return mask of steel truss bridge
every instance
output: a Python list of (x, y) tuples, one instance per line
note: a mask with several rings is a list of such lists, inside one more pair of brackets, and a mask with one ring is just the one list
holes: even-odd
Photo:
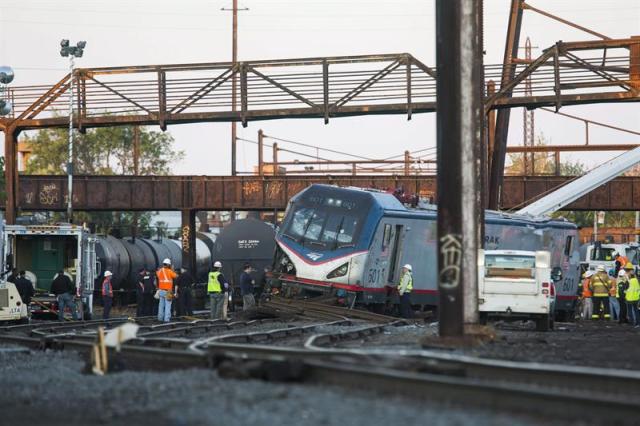
[[(89, 127), (130, 124), (147, 125), (156, 124), (164, 129), (170, 124), (218, 121), (238, 121), (246, 125), (247, 121), (283, 118), (323, 118), (327, 123), (330, 118), (370, 114), (408, 114), (436, 111), (436, 69), (426, 65), (408, 53), (398, 54), (272, 60), (238, 62), (96, 68), (80, 68), (75, 70), (73, 81), (77, 105), (74, 126), (82, 131)], [(485, 96), (485, 110), (518, 107), (535, 108), (545, 106), (556, 107), (588, 103), (640, 101), (640, 58), (634, 58), (632, 53), (639, 49), (640, 38), (565, 43), (558, 42), (529, 63), (512, 63), (514, 78), (500, 85), (504, 68), (503, 64), (485, 66), (485, 78), (492, 91)], [(20, 130), (68, 126), (68, 99), (72, 76), (67, 75), (54, 85), (11, 87), (8, 94), (14, 106), (14, 117), (0, 119), (0, 130)], [(232, 80), (239, 78), (239, 111), (232, 111)], [(524, 80), (531, 78), (531, 95), (525, 95)]]

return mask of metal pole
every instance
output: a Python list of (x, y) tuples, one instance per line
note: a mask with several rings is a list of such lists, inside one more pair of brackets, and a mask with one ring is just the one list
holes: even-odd
[(17, 164), (16, 157), (16, 146), (19, 132), (14, 127), (10, 126), (4, 129), (5, 169), (5, 190), (6, 194), (5, 213), (5, 220), (7, 224), (15, 224), (16, 216), (16, 191), (17, 193), (16, 186), (17, 182), (16, 175), (16, 168)]
[(264, 161), (263, 157), (264, 141), (264, 134), (262, 129), (259, 129), (258, 134), (258, 169), (259, 167), (258, 174), (263, 177), (264, 171)]
[(594, 211), (594, 215), (593, 232), (593, 242), (598, 241), (598, 212), (596, 211)]
[(275, 177), (278, 173), (278, 143), (276, 142), (277, 143), (273, 143), (272, 147), (273, 157), (272, 165), (273, 169), (273, 174)]
[(640, 241), (640, 234), (638, 234), (638, 232), (640, 229), (640, 211), (636, 211), (635, 214), (635, 231), (636, 235), (635, 239), (636, 243), (639, 243)]
[(437, 95), (438, 100), (437, 117), (438, 207), (439, 331), (441, 336), (460, 336), (464, 334), (464, 323), (477, 323), (477, 283), (478, 217), (479, 201), (477, 194), (479, 178), (478, 148), (482, 137), (481, 117), (482, 113), (481, 86), (481, 71), (482, 59), (478, 39), (477, 0), (436, 0), (437, 64), (438, 68)]
[[(237, 62), (237, 48), (238, 4), (237, 0), (233, 0), (232, 21), (232, 66), (236, 68)], [(231, 173), (234, 177), (237, 173), (236, 165), (237, 147), (237, 131), (236, 122), (232, 120), (231, 127), (231, 136), (232, 148), (231, 159), (232, 163), (231, 168)], [(236, 73), (234, 72), (232, 79), (232, 111), (235, 112), (237, 108), (236, 94), (237, 82)]]
[(73, 223), (73, 116), (74, 112), (73, 108), (74, 98), (74, 56), (69, 54), (70, 60), (70, 79), (69, 94), (69, 119), (68, 142), (68, 155), (67, 172), (68, 176), (67, 201), (67, 218), (69, 223)]

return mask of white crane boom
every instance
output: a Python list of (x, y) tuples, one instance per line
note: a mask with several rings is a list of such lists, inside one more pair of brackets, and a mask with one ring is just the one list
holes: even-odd
[(533, 216), (538, 216), (547, 215), (560, 209), (600, 186), (608, 182), (619, 175), (625, 172), (640, 162), (640, 146), (623, 154), (599, 166), (591, 171), (538, 200), (524, 208), (517, 211), (518, 214), (525, 214)]

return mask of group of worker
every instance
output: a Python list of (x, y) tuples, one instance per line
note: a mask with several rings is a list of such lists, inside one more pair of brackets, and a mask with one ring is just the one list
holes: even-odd
[[(162, 266), (152, 275), (151, 271), (144, 267), (139, 270), (138, 281), (136, 287), (136, 298), (137, 304), (136, 317), (157, 315), (158, 321), (170, 322), (172, 314), (180, 316), (193, 315), (192, 290), (194, 283), (192, 276), (186, 268), (181, 268), (179, 274), (172, 269), (171, 260), (167, 258), (163, 260)], [(100, 290), (103, 304), (103, 319), (108, 319), (113, 302), (113, 287), (112, 282), (113, 276), (112, 272), (107, 270), (104, 275)], [(158, 300), (154, 304), (154, 298)]]
[(638, 305), (640, 300), (640, 285), (635, 268), (625, 257), (615, 253), (616, 267), (607, 273), (604, 266), (598, 266), (595, 272), (590, 270), (585, 272), (582, 287), (582, 319), (609, 319), (624, 323), (628, 323), (636, 328), (640, 328), (640, 314)]

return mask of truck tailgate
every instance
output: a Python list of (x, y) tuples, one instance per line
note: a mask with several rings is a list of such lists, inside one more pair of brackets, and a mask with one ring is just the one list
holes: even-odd
[(535, 279), (515, 278), (503, 278), (494, 277), (490, 278), (485, 278), (482, 287), (483, 287), (482, 292), (486, 294), (528, 294), (526, 295), (536, 294), (539, 292), (538, 285)]

